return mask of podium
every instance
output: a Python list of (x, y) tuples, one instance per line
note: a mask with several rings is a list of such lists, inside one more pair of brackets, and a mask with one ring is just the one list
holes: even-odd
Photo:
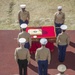
[[(37, 48), (41, 47), (41, 46), (40, 42), (39, 42), (41, 38), (46, 38), (48, 41), (47, 45), (45, 46), (50, 49), (51, 52), (55, 51), (54, 50), (54, 42), (56, 41), (56, 37), (55, 28), (54, 26), (42, 26), (40, 27), (28, 27), (26, 28), (26, 32), (30, 33), (32, 41), (32, 45), (30, 49), (30, 53), (35, 53), (35, 52)], [(32, 32), (32, 33), (31, 34), (31, 32)]]

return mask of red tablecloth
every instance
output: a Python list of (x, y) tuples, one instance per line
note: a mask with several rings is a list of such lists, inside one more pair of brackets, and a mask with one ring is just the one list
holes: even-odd
[[(50, 40), (55, 40), (56, 39), (55, 29), (54, 26), (42, 26), (42, 27), (27, 27), (26, 31), (28, 32), (29, 29), (42, 29), (42, 35), (36, 35), (37, 36), (37, 38), (35, 38), (33, 37), (34, 35), (31, 35), (31, 38), (32, 38), (32, 47), (30, 48), (30, 51), (32, 53), (34, 52), (34, 54), (37, 48), (41, 47), (41, 44), (39, 43), (39, 40), (40, 38), (47, 38), (48, 39), (48, 42), (46, 46), (47, 48), (49, 48), (51, 52), (52, 51), (53, 52), (54, 49), (54, 42)], [(37, 39), (35, 40), (35, 39)], [(38, 40), (36, 41), (36, 40)]]

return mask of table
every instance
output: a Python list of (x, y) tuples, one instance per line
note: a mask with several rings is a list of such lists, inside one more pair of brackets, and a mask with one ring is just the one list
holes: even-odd
[(54, 50), (54, 42), (56, 41), (56, 37), (55, 28), (54, 26), (42, 26), (40, 27), (27, 27), (26, 30), (27, 33), (29, 29), (41, 29), (42, 30), (42, 34), (41, 35), (37, 35), (36, 33), (36, 36), (38, 37), (34, 38), (34, 35), (31, 35), (32, 41), (32, 47), (30, 49), (30, 53), (35, 53), (36, 49), (40, 47), (41, 47), (41, 45), (39, 41), (41, 38), (47, 38), (48, 42), (46, 46), (46, 47), (50, 49), (51, 52), (55, 51)]

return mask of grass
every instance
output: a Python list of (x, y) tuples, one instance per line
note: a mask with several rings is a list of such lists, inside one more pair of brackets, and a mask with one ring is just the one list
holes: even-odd
[[(8, 2), (5, 2), (5, 0), (0, 0), (0, 10), (1, 8), (0, 13), (0, 18), (1, 16), (0, 21), (0, 29), (3, 30), (7, 30), (11, 29), (12, 30), (19, 29), (19, 25), (17, 21), (17, 16), (18, 12), (20, 9), (19, 5), (23, 3), (27, 5), (26, 9), (30, 12), (30, 21), (29, 26), (34, 26), (38, 27), (36, 26), (49, 25), (54, 25), (54, 14), (57, 10), (57, 6), (61, 5), (63, 8), (63, 13), (64, 11), (66, 16), (65, 23), (68, 27), (69, 30), (75, 30), (75, 22), (74, 24), (75, 16), (75, 8), (74, 10), (75, 6), (75, 0), (63, 0), (65, 1), (61, 0), (8, 0)], [(4, 1), (4, 5), (3, 3)]]

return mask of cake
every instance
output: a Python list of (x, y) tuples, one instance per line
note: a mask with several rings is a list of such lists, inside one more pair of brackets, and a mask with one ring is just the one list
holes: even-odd
[(40, 29), (29, 29), (28, 32), (30, 35), (42, 35), (42, 30)]

